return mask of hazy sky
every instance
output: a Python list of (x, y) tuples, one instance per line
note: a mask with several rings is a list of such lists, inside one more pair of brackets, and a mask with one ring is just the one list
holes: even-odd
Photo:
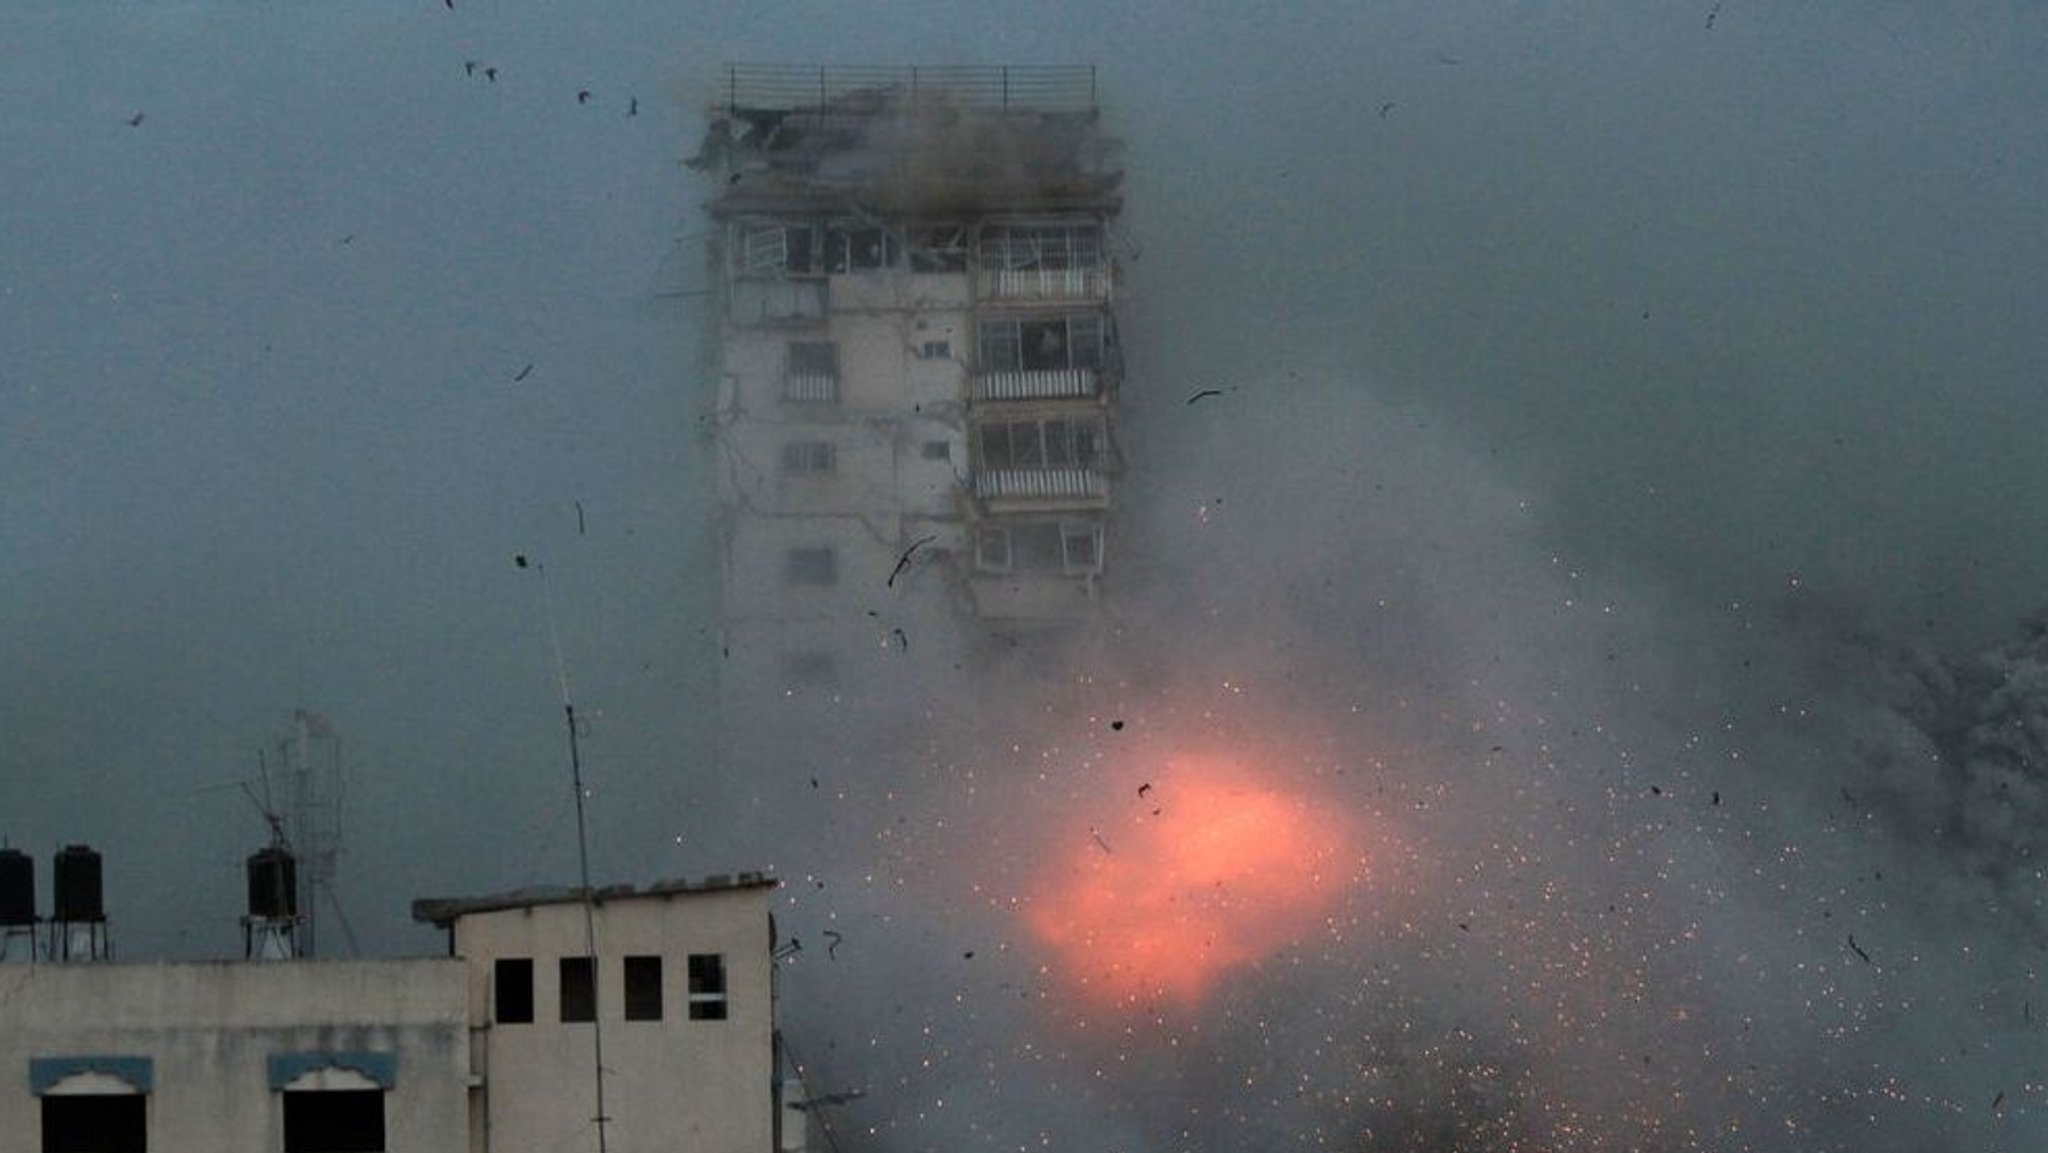
[[(128, 956), (232, 952), (242, 861), (265, 829), (237, 788), (300, 707), (329, 716), (345, 737), (351, 789), (341, 895), (366, 946), (434, 948), (405, 918), (410, 898), (567, 879), (574, 865), (554, 654), (532, 557), (545, 565), (569, 680), (586, 716), (598, 871), (632, 879), (791, 864), (788, 846), (727, 846), (692, 790), (711, 775), (713, 633), (700, 212), (689, 157), (725, 61), (1097, 64), (1109, 130), (1126, 139), (1127, 552), (1132, 647), (1230, 653), (1273, 708), (1317, 717), (1332, 748), (1375, 708), (1410, 763), (1387, 786), (1413, 801), (1465, 789), (1459, 825), (1408, 829), (1417, 879), (1461, 856), (1471, 829), (1504, 829), (1570, 878), (1615, 868), (1615, 849), (1708, 910), (1645, 909), (1633, 929), (1714, 939), (1688, 986), (1717, 1010), (1707, 1048), (1752, 1019), (1791, 1066), (1855, 1068), (1853, 1096), (1890, 1074), (1809, 1052), (1770, 998), (1813, 973), (1781, 898), (1837, 891), (1897, 858), (1945, 892), (1943, 847), (1884, 841), (1879, 818), (1824, 805), (1864, 791), (1865, 746), (1948, 748), (1875, 654), (1910, 645), (1957, 659), (1996, 648), (2044, 597), (2048, 468), (2040, 460), (2048, 257), (2048, 14), (2016, 5), (1592, 4), (1039, 5), (557, 5), (417, 2), (299, 8), (232, 4), (7, 5), (0, 23), (0, 726), (0, 836), (43, 857), (70, 840), (105, 851), (115, 940)], [(2048, 1125), (2040, 1063), (1988, 1025), (1927, 1036), (1903, 1007), (2033, 988), (2019, 961), (1964, 989), (1957, 974), (2015, 948), (2005, 908), (1975, 904), (1906, 932), (1929, 968), (1840, 1011), (1874, 1065), (1910, 1070), (1957, 1043), (1982, 1061), (1906, 1091), (1896, 1148), (1954, 1129), (1989, 1147), (2026, 1148)], [(1655, 821), (1622, 811), (1652, 785), (1691, 789), (1682, 840), (1647, 849)], [(1832, 1115), (1737, 1085), (1725, 1110), (1752, 1122)], [(1211, 716), (1214, 679), (1162, 689), (1155, 708)], [(1933, 959), (1958, 924), (1986, 936), (1970, 962)], [(1136, 1145), (1173, 1128), (1141, 1105), (1118, 1116)], [(874, 1124), (918, 1147), (954, 1130), (896, 1118)]]

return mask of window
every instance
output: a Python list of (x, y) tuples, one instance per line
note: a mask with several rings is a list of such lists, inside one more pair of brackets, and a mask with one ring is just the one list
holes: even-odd
[(493, 974), (494, 1018), (497, 1023), (532, 1023), (534, 1019), (533, 961), (529, 958), (501, 958), (494, 961)]
[(766, 224), (747, 227), (741, 236), (741, 260), (746, 273), (752, 275), (806, 274), (815, 271), (815, 232), (809, 225)]
[(657, 955), (630, 955), (623, 958), (624, 1017), (629, 1021), (658, 1021), (663, 1016), (662, 982), (662, 958)]
[(835, 550), (829, 546), (792, 548), (785, 555), (785, 582), (794, 586), (822, 587), (835, 584), (837, 579)]
[(1071, 576), (1101, 572), (1101, 524), (1090, 520), (1031, 521), (979, 527), (976, 538), (976, 565), (984, 572), (1019, 572), (1060, 573)]
[(284, 1131), (284, 1153), (381, 1153), (386, 1149), (383, 1089), (330, 1089), (326, 1090), (289, 1090), (283, 1093)]
[(925, 226), (913, 232), (909, 254), (910, 267), (917, 272), (961, 272), (967, 268), (968, 243), (966, 229), (959, 225)]
[(559, 1019), (565, 1023), (592, 1022), (596, 1016), (596, 995), (594, 965), (591, 956), (559, 958)]
[(42, 1153), (145, 1153), (147, 1146), (146, 1095), (139, 1093), (104, 1093), (52, 1094), (41, 1096)]
[(153, 1061), (147, 1057), (106, 1055), (31, 1057), (28, 1063), (29, 1089), (39, 1100), (42, 1153), (144, 1153), (147, 1147), (148, 1096), (153, 1086)]
[(929, 340), (923, 342), (918, 354), (919, 358), (928, 360), (941, 359), (947, 359), (951, 357), (950, 342), (946, 340)]
[(831, 342), (797, 341), (788, 345), (783, 400), (798, 402), (832, 402), (838, 398), (836, 345)]
[(833, 473), (836, 469), (836, 445), (830, 441), (787, 441), (783, 447), (782, 470), (786, 475), (821, 475)]
[(878, 270), (895, 266), (901, 243), (883, 229), (866, 227), (841, 227), (827, 230), (825, 238), (825, 270), (834, 274)]
[(722, 1020), (727, 1018), (726, 978), (722, 954), (690, 954), (688, 958), (689, 1017), (694, 1020)]
[(950, 442), (942, 440), (936, 441), (926, 441), (922, 443), (922, 458), (928, 461), (950, 461), (951, 457)]
[(1050, 371), (1073, 369), (1099, 370), (1102, 366), (1105, 340), (1103, 318), (1100, 313), (1080, 313), (1055, 317), (1008, 317), (983, 320), (978, 327), (979, 372)]
[(1065, 469), (1098, 467), (1101, 457), (1101, 427), (1096, 419), (1051, 418), (997, 422), (981, 425), (978, 431), (982, 467), (989, 469)]

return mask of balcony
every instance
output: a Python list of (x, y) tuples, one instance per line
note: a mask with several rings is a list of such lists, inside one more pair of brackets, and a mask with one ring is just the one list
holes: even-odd
[(993, 502), (1029, 502), (1095, 505), (1107, 504), (1109, 483), (1103, 473), (1093, 468), (994, 468), (976, 471), (973, 479), (975, 494), (982, 499)]
[(985, 301), (1028, 303), (1102, 302), (1109, 298), (1111, 281), (1106, 267), (1099, 265), (1065, 268), (982, 268), (977, 275), (977, 292)]
[(1088, 368), (991, 372), (976, 375), (973, 381), (973, 398), (977, 401), (1007, 401), (1092, 398), (1098, 395), (1098, 380), (1096, 370)]

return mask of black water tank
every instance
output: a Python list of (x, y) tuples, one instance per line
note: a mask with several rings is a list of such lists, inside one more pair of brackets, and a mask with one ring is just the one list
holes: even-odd
[(292, 854), (282, 848), (271, 847), (258, 851), (247, 858), (248, 896), (248, 913), (252, 918), (289, 919), (296, 915), (296, 865)]
[(95, 922), (105, 920), (102, 884), (102, 861), (99, 853), (84, 845), (67, 845), (56, 855), (54, 865), (54, 920), (61, 922)]
[(0, 850), (0, 926), (9, 927), (32, 925), (36, 922), (36, 907), (33, 858), (21, 850), (11, 849)]

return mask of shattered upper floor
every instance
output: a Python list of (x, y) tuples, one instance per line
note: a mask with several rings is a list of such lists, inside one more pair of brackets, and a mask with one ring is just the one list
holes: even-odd
[(845, 212), (850, 204), (881, 215), (908, 219), (1081, 211), (1113, 215), (1119, 207), (1118, 146), (1100, 131), (1092, 67), (896, 69), (816, 69), (734, 65), (729, 69), (726, 101), (711, 115), (705, 140), (690, 165), (722, 181), (710, 208), (715, 216)]

